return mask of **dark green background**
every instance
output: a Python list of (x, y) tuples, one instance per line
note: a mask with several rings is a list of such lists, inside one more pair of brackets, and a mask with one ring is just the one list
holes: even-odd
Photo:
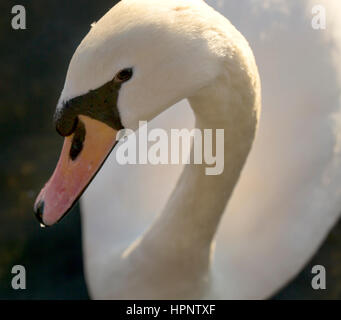
[[(52, 172), (57, 160), (62, 140), (55, 132), (52, 123), (52, 115), (61, 90), (69, 61), (76, 47), (89, 30), (91, 23), (99, 19), (116, 2), (108, 0), (83, 0), (63, 1), (51, 0), (45, 1), (34, 0), (21, 2), (27, 9), (27, 30), (14, 31), (11, 27), (11, 8), (19, 2), (9, 1), (1, 1), (0, 6), (0, 142), (0, 190), (1, 194), (0, 233), (0, 299), (87, 299), (88, 295), (84, 281), (81, 251), (81, 234), (79, 208), (77, 207), (59, 224), (52, 228), (41, 229), (33, 216), (32, 208), (35, 197)], [(341, 224), (339, 223), (330, 234), (327, 240), (313, 259), (294, 281), (293, 281), (274, 298), (281, 299), (312, 299), (341, 298)], [(312, 278), (311, 269), (314, 264), (323, 264), (327, 270), (327, 290), (315, 291), (309, 286)], [(27, 270), (27, 290), (16, 291), (11, 288), (11, 267), (16, 264), (24, 265)]]

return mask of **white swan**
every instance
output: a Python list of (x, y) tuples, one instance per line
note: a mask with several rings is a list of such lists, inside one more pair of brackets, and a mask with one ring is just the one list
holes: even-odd
[[(112, 9), (93, 28), (77, 50), (70, 64), (64, 89), (60, 101), (60, 111), (63, 103), (99, 87), (112, 79), (116, 72), (133, 64), (136, 72), (131, 81), (122, 85), (117, 105), (123, 126), (135, 128), (138, 120), (148, 120), (182, 98), (189, 98), (197, 120), (196, 126), (215, 127), (216, 115), (227, 133), (228, 153), (223, 176), (207, 178), (198, 167), (186, 166), (173, 194), (173, 189), (182, 170), (181, 166), (120, 166), (115, 162), (114, 151), (88, 189), (82, 203), (84, 247), (87, 280), (92, 297), (100, 298), (266, 298), (295, 275), (315, 250), (337, 218), (340, 198), (338, 164), (339, 158), (337, 121), (338, 115), (339, 70), (334, 69), (325, 62), (323, 66), (332, 72), (333, 80), (327, 83), (333, 94), (329, 104), (321, 106), (319, 99), (327, 102), (324, 83), (298, 78), (304, 72), (284, 66), (283, 61), (271, 60), (267, 54), (283, 50), (288, 53), (290, 40), (284, 34), (286, 24), (275, 31), (283, 30), (282, 39), (267, 31), (265, 20), (262, 34), (247, 20), (252, 29), (247, 38), (262, 42), (263, 52), (257, 51), (261, 61), (261, 75), (265, 77), (264, 94), (265, 110), (256, 142), (218, 230), (216, 249), (210, 266), (208, 262), (211, 240), (252, 141), (256, 118), (254, 110), (258, 108), (258, 94), (257, 73), (252, 54), (242, 37), (230, 24), (201, 1), (153, 0), (138, 1), (126, 0)], [(163, 113), (150, 123), (155, 127), (192, 127), (193, 115), (183, 102)], [(45, 224), (53, 224), (63, 212), (53, 213), (47, 202), (50, 188), (53, 196), (57, 195), (50, 181), (38, 199), (44, 199), (45, 212), (39, 211)], [(304, 8), (298, 5), (280, 3), (277, 22), (295, 16), (291, 10)], [(88, 133), (99, 128), (106, 131), (102, 136), (109, 136), (112, 131), (81, 115)], [(320, 93), (313, 99), (302, 102), (302, 89)], [(317, 49), (323, 36), (311, 33), (311, 46)], [(237, 140), (234, 130), (242, 130), (243, 121), (251, 119), (242, 136)], [(87, 134), (82, 152), (76, 162), (86, 158), (87, 139), (96, 139)], [(307, 74), (311, 61), (306, 57), (298, 60)], [(204, 118), (200, 114), (208, 106), (215, 112)], [(291, 79), (289, 83), (269, 78), (276, 75)], [(235, 108), (239, 95), (245, 96), (241, 108)], [(337, 44), (338, 34), (329, 31), (330, 40)], [(241, 16), (238, 6), (227, 12)], [(70, 139), (66, 138), (65, 152), (69, 150)], [(59, 181), (57, 170), (52, 181)], [(295, 52), (294, 57), (302, 57), (303, 53)], [(251, 2), (257, 15), (257, 3)], [(78, 190), (72, 190), (71, 195), (75, 196)], [(321, 52), (325, 55), (329, 53), (327, 49)], [(193, 17), (192, 10), (199, 11)], [(287, 102), (282, 97), (290, 97)], [(230, 7), (237, 3), (229, 2)], [(203, 17), (203, 24), (198, 17)]]

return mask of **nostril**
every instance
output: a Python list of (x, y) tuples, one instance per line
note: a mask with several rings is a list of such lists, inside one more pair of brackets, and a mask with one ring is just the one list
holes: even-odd
[(79, 120), (77, 124), (77, 128), (76, 129), (73, 137), (71, 146), (70, 151), (70, 158), (71, 158), (73, 162), (78, 156), (82, 150), (83, 149), (83, 145), (85, 138), (86, 132), (85, 127), (82, 121)]
[(43, 221), (44, 205), (44, 201), (40, 200), (37, 204), (34, 209), (35, 215), (38, 221), (45, 226), (44, 222)]

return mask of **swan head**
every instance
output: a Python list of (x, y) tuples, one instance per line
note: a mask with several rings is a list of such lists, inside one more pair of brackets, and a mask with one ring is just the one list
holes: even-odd
[(57, 106), (55, 116), (56, 129), (65, 139), (61, 155), (54, 173), (37, 198), (35, 205), (35, 211), (39, 221), (45, 225), (51, 225), (60, 220), (83, 192), (103, 163), (115, 144), (117, 131), (122, 128), (137, 129), (140, 121), (148, 121), (175, 103), (194, 94), (200, 89), (209, 84), (223, 72), (223, 63), (228, 56), (232, 60), (237, 46), (228, 37), (229, 30), (235, 32), (231, 24), (222, 16), (200, 0), (123, 0), (115, 6), (93, 26), (76, 50), (72, 58), (68, 69), (64, 87)]
[(117, 107), (123, 127), (132, 129), (136, 129), (140, 120), (149, 120), (181, 99), (187, 97), (212, 80), (221, 70), (221, 61), (217, 59), (220, 53), (218, 49), (219, 39), (211, 38), (209, 25), (212, 13), (219, 15), (203, 2), (196, 0), (191, 1), (123, 0), (115, 6), (99, 21), (94, 25), (78, 47), (71, 60), (67, 74), (64, 88), (57, 108), (62, 108), (64, 103), (75, 97), (83, 95), (98, 88), (114, 79), (115, 75), (128, 70), (132, 73), (130, 78), (122, 82), (116, 102)]

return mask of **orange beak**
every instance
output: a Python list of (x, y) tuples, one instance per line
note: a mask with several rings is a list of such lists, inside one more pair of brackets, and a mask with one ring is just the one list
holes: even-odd
[(105, 124), (99, 121), (86, 116), (79, 115), (77, 127), (72, 135), (65, 137), (64, 143), (58, 163), (52, 176), (41, 191), (36, 200), (34, 208), (37, 218), (43, 225), (50, 226), (59, 221), (72, 207), (85, 190), (100, 168), (112, 150), (116, 143), (116, 137), (117, 131)]

